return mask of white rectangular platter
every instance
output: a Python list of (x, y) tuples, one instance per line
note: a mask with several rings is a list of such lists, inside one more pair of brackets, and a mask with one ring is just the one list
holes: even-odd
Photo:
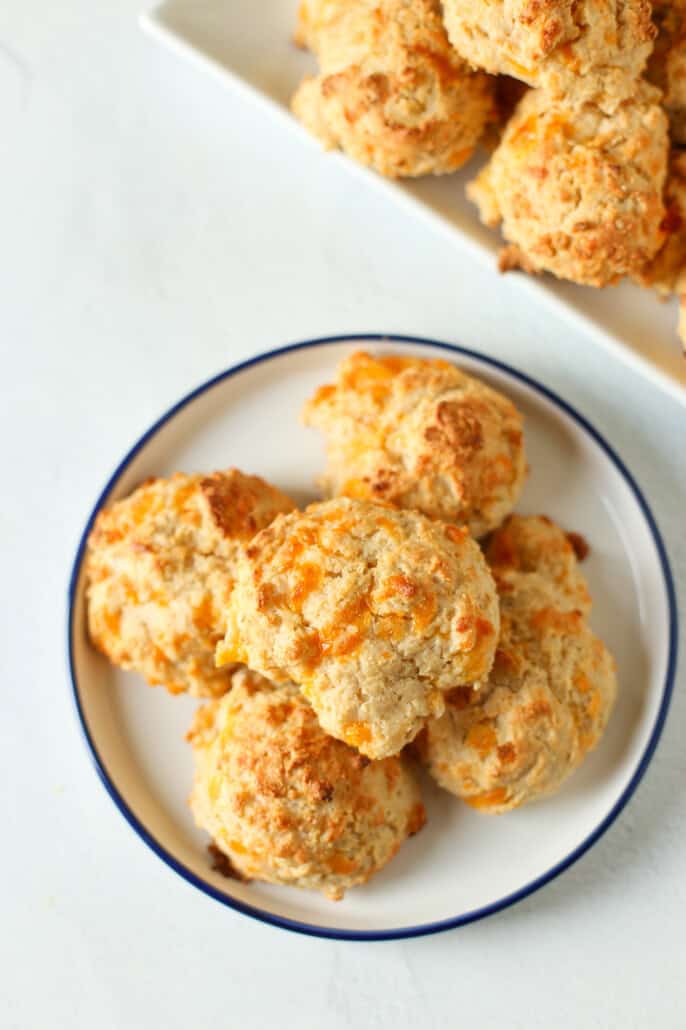
[[(291, 42), (298, 0), (263, 0), (258, 6), (251, 0), (168, 0), (141, 18), (144, 30), (181, 56), (210, 71), (226, 85), (239, 90), (273, 116), (286, 120), (308, 145), (317, 146), (288, 111), (289, 100), (302, 76), (315, 68), (311, 57), (298, 50)], [(603, 347), (681, 403), (686, 405), (686, 361), (676, 338), (676, 302), (661, 303), (656, 296), (629, 283), (598, 291), (544, 277), (538, 279), (516, 274), (521, 289), (528, 290), (534, 302), (547, 304), (566, 318), (581, 326)], [(455, 175), (393, 183), (335, 153), (331, 161), (340, 161), (370, 185), (391, 195), (401, 208), (428, 223), (491, 265), (495, 278), (500, 236), (480, 225), (474, 209), (464, 196), (464, 184), (474, 174), (475, 164)], [(308, 148), (303, 145), (303, 161), (308, 160)]]

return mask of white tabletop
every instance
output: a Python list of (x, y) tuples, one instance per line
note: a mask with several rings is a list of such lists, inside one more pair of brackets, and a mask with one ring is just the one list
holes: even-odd
[(3, 0), (0, 10), (0, 118), (3, 129), (0, 204), (1, 401), (4, 483), (0, 513), (3, 548), (3, 701), (0, 729), (3, 819), (0, 1026), (23, 1028), (261, 1028), (536, 1027), (682, 1027), (686, 1024), (683, 929), (686, 912), (686, 756), (682, 736), (686, 704), (679, 682), (659, 753), (631, 804), (602, 840), (570, 871), (527, 901), (481, 923), (431, 938), (383, 944), (336, 943), (300, 937), (250, 921), (205, 897), (173, 874), (131, 833), (95, 776), (74, 718), (64, 660), (65, 584), (85, 516), (115, 462), (155, 417), (189, 387), (237, 360), (289, 341), (345, 331), (398, 331), (457, 341), (511, 362), (566, 396), (604, 432), (633, 470), (654, 509), (672, 560), (679, 591), (686, 587), (686, 413), (551, 314), (534, 309), (513, 277), (502, 279), (401, 213), (239, 99), (143, 39), (136, 25), (137, 1)]

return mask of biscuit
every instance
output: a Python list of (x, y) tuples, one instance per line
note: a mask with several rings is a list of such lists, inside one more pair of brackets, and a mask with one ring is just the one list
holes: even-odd
[(361, 351), (345, 359), (339, 366), (335, 384), (321, 387), (303, 409), (304, 424), (323, 430), (327, 443), (327, 467), (319, 482), (328, 496), (342, 495), (390, 502), (400, 507), (416, 509), (432, 517), (467, 525), (473, 535), (480, 536), (497, 527), (513, 508), (521, 492), (526, 474), (522, 416), (506, 397), (445, 361), (392, 356), (375, 358)]
[(634, 94), (636, 80), (644, 68), (653, 44), (655, 29), (651, 21), (651, 7), (648, 0), (534, 0), (443, 0), (444, 20), (450, 41), (460, 54), (474, 66), (495, 74), (506, 74), (543, 89), (553, 98), (574, 97), (576, 103), (591, 101), (609, 111)]
[(483, 812), (499, 814), (555, 792), (600, 740), (613, 706), (617, 688), (615, 664), (609, 652), (588, 626), (583, 611), (571, 607), (572, 594), (560, 589), (559, 573), (562, 566), (556, 557), (551, 563), (547, 548), (536, 571), (520, 571), (511, 565), (494, 569), (500, 597), (501, 633), (493, 669), (477, 695), (460, 689), (448, 695), (445, 715), (428, 721), (418, 747), (437, 783)]
[(487, 76), (470, 69), (449, 44), (442, 24), (439, 0), (306, 0), (301, 6), (297, 39), (318, 54), (321, 74), (304, 79), (292, 100), (292, 109), (297, 118), (329, 149), (339, 148), (356, 160), (390, 178), (450, 173), (468, 161), (493, 111), (493, 85)]
[(391, 860), (407, 837), (417, 832), (426, 820), (419, 790), (402, 759), (393, 756), (373, 763), (348, 746), (326, 735), (295, 684), (273, 686), (248, 669), (234, 673), (231, 692), (199, 709), (188, 737), (195, 752), (196, 772), (190, 803), (196, 823), (210, 834), (238, 877), (319, 890), (338, 900), (348, 888), (364, 883)]
[(655, 88), (642, 82), (631, 100), (624, 103), (610, 117), (590, 103), (572, 109), (564, 102), (554, 102), (542, 92), (534, 89), (523, 97), (488, 165), (466, 191), (478, 206), (483, 223), (496, 227), (501, 222), (503, 235), (510, 244), (501, 257), (501, 269), (517, 267), (533, 273), (547, 271), (560, 278), (597, 287), (616, 282), (623, 276), (637, 274), (658, 249), (664, 237), (662, 224), (665, 213), (662, 196), (667, 168), (668, 145), (667, 118), (658, 103), (659, 95)]
[(100, 512), (88, 542), (86, 562), (88, 619), (91, 641), (116, 665), (139, 672), (152, 684), (164, 684), (173, 694), (186, 691), (196, 696), (215, 696), (227, 690), (230, 671), (215, 668), (214, 649), (224, 633), (224, 614), (230, 596), (238, 555), (243, 545), (278, 513), (293, 510), (293, 501), (261, 479), (232, 469), (210, 475), (175, 475), (169, 479), (151, 479), (130, 495)]
[(309, 506), (304, 512), (281, 516), (254, 538), (241, 559), (228, 615), (226, 639), (217, 649), (218, 663), (242, 662), (272, 680), (298, 682), (326, 731), (375, 759), (396, 753), (416, 735), (427, 716), (442, 714), (445, 690), (486, 677), (493, 660), (499, 620), (494, 582), (478, 547), (464, 529), (429, 519), (417, 512), (395, 510), (388, 506), (342, 498)]

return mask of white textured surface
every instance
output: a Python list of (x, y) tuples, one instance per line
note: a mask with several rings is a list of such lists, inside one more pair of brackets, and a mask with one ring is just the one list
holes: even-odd
[(198, 894), (172, 874), (132, 835), (93, 775), (71, 709), (63, 661), (63, 616), (68, 569), (82, 521), (112, 465), (151, 419), (191, 385), (239, 358), (288, 340), (341, 331), (391, 329), (459, 340), (515, 363), (571, 399), (614, 443), (644, 486), (667, 541), (681, 594), (686, 583), (686, 471), (684, 410), (601, 353), (595, 345), (531, 303), (512, 281), (497, 278), (316, 154), (305, 162), (299, 141), (138, 35), (135, 2), (4, 0), (0, 12), (0, 112), (3, 123), (0, 261), (3, 597), (3, 698), (0, 738), (4, 768), (0, 1026), (21, 1028), (222, 1027), (374, 1028), (421, 1027), (683, 1027), (686, 1021), (683, 979), (684, 867), (686, 828), (683, 673), (657, 757), (631, 806), (593, 851), (556, 883), (504, 914), (447, 935), (399, 944), (339, 944), (299, 938), (248, 921)]

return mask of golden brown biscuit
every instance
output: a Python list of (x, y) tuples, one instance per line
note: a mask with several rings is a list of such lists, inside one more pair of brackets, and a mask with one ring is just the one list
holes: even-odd
[(570, 109), (564, 102), (554, 103), (540, 90), (531, 90), (521, 101), (488, 165), (468, 188), (468, 195), (479, 207), (482, 220), (491, 227), (502, 223), (502, 233), (511, 244), (501, 257), (501, 269), (519, 267), (530, 272), (548, 271), (561, 278), (597, 287), (616, 282), (624, 275), (635, 275), (657, 251), (663, 239), (662, 223), (665, 214), (662, 195), (667, 166), (668, 142), (666, 116), (657, 103), (659, 96), (654, 87), (641, 83), (632, 99), (625, 102), (610, 117), (590, 103)]
[(653, 5), (653, 16), (658, 29), (658, 35), (646, 72), (646, 78), (660, 88), (663, 93), (662, 103), (669, 117), (671, 137), (675, 143), (686, 144), (686, 2), (682, 0), (657, 0)]
[(295, 684), (274, 686), (246, 669), (235, 673), (230, 694), (199, 709), (189, 736), (195, 752), (196, 774), (190, 803), (197, 824), (211, 834), (218, 848), (227, 856), (237, 876), (320, 890), (333, 899), (340, 899), (348, 888), (364, 883), (391, 860), (405, 839), (420, 830), (426, 818), (418, 787), (401, 759), (395, 756), (373, 763), (345, 744), (326, 735)]
[(297, 39), (318, 54), (321, 74), (305, 79), (292, 99), (292, 111), (327, 148), (340, 148), (357, 161), (389, 177), (449, 173), (462, 166), (471, 155), (493, 110), (493, 87), (487, 76), (471, 70), (450, 47), (442, 24), (439, 0), (306, 0), (301, 6)]
[(679, 315), (678, 330), (682, 345), (686, 352), (686, 152), (674, 149), (670, 156), (669, 172), (665, 192), (666, 215), (663, 224), (666, 239), (655, 257), (642, 268), (636, 279), (641, 285), (651, 287), (665, 298), (673, 294), (679, 298)]
[[(539, 571), (518, 571), (514, 564), (494, 568), (500, 598), (501, 632), (493, 670), (476, 696), (461, 689), (450, 694), (444, 716), (428, 722), (419, 746), (433, 776), (442, 786), (481, 811), (499, 814), (556, 791), (598, 742), (606, 726), (616, 694), (615, 660), (587, 625), (583, 611), (570, 607), (579, 577), (573, 568), (562, 574), (574, 556), (551, 555), (546, 542), (540, 561), (523, 562), (520, 567), (535, 566)], [(527, 547), (536, 539), (540, 526), (534, 525)], [(500, 554), (497, 533), (491, 553)], [(512, 551), (508, 540), (502, 550)]]
[(552, 97), (574, 98), (576, 103), (592, 101), (609, 112), (633, 94), (636, 80), (644, 68), (652, 47), (655, 34), (649, 0), (494, 0), (484, 3), (479, 0), (443, 0), (444, 19), (449, 38), (460, 54), (473, 65), (495, 74), (506, 74), (543, 89)]
[(376, 358), (360, 351), (341, 361), (335, 384), (321, 387), (303, 409), (304, 424), (323, 430), (327, 441), (327, 466), (320, 482), (326, 494), (392, 502), (399, 507), (416, 509), (432, 517), (467, 525), (474, 536), (480, 536), (498, 526), (515, 505), (524, 484), (526, 469), (521, 415), (509, 400), (480, 381), (465, 374), (447, 361), (388, 356)]
[(431, 520), (418, 513), (343, 498), (309, 506), (305, 511), (279, 517), (252, 541), (241, 560), (228, 618), (226, 640), (217, 650), (218, 662), (243, 662), (273, 680), (298, 682), (325, 730), (373, 759), (395, 754), (417, 734), (427, 716), (442, 714), (445, 690), (483, 678), (491, 667), (498, 631), (498, 609), (494, 583), (481, 553), (465, 529)]
[(215, 668), (214, 649), (225, 632), (224, 613), (230, 597), (238, 554), (244, 544), (279, 513), (294, 509), (293, 501), (261, 479), (232, 469), (206, 476), (178, 474), (169, 479), (153, 479), (99, 513), (89, 540), (86, 563), (89, 631), (92, 641), (115, 665), (140, 672), (152, 684), (163, 684), (173, 693), (187, 691), (195, 696), (216, 696), (228, 688), (230, 670)]

